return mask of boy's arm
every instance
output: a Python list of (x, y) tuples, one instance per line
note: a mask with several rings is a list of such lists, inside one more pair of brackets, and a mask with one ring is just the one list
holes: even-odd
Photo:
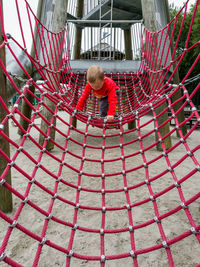
[(116, 109), (117, 101), (116, 89), (114, 87), (109, 91), (108, 98), (109, 108), (107, 114), (107, 118), (108, 120), (112, 120), (114, 117)]
[(76, 106), (77, 111), (78, 110), (82, 110), (90, 94), (91, 90), (89, 86), (88, 85), (87, 83), (85, 87), (85, 88), (79, 100), (78, 101), (78, 102)]

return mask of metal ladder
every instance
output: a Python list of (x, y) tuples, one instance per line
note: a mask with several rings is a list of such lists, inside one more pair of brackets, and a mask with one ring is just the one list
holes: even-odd
[[(98, 60), (110, 60), (114, 58), (114, 50), (112, 56), (112, 42), (113, 41), (112, 34), (112, 25), (113, 5), (113, 1), (115, 0), (99, 0), (99, 6), (100, 4), (99, 13), (99, 43)], [(103, 13), (103, 12), (102, 8), (105, 3), (108, 4), (109, 4), (110, 1), (110, 9), (107, 11)], [(108, 16), (106, 15), (110, 15), (107, 23), (102, 24), (102, 20), (105, 20), (105, 16)]]

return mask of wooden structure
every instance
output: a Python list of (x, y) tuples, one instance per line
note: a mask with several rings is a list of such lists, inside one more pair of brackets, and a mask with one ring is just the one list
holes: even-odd
[[(12, 195), (11, 191), (7, 190), (7, 188), (2, 183), (0, 186), (0, 210), (6, 213), (12, 211)], [(6, 78), (6, 77), (2, 69), (0, 67), (0, 96), (6, 104), (8, 102)], [(10, 159), (10, 147), (8, 142), (0, 135), (0, 148)], [(2, 175), (8, 163), (3, 157), (0, 157), (0, 175)], [(0, 130), (3, 130), (6, 135), (9, 136), (9, 127), (8, 122), (4, 125), (6, 126), (0, 125)], [(0, 58), (4, 64), (4, 66), (6, 61), (5, 58), (5, 47), (0, 49)], [(6, 116), (6, 112), (2, 106), (0, 104), (0, 123)], [(5, 177), (4, 181), (11, 185), (11, 170), (9, 170), (6, 177)], [(0, 30), (0, 43), (4, 42), (3, 41), (1, 27)], [(2, 4), (2, 0), (1, 1), (1, 6)]]

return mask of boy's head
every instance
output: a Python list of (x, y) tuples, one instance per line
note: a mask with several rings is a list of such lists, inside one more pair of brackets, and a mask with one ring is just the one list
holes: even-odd
[(104, 72), (101, 67), (95, 65), (93, 66), (92, 66), (88, 69), (87, 74), (87, 80), (93, 89), (98, 90), (100, 90), (102, 87), (104, 83)]

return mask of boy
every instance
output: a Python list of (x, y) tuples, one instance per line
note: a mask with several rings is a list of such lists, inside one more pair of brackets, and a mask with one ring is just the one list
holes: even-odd
[(99, 98), (100, 103), (99, 101), (100, 116), (102, 117), (106, 117), (108, 121), (109, 121), (113, 120), (116, 115), (115, 113), (117, 102), (117, 95), (119, 95), (119, 88), (112, 79), (108, 78), (109, 77), (104, 76), (104, 72), (101, 67), (94, 65), (89, 68), (87, 72), (87, 83), (81, 97), (80, 98), (76, 106), (77, 111), (78, 110), (82, 110), (89, 96), (91, 91), (98, 98)]

